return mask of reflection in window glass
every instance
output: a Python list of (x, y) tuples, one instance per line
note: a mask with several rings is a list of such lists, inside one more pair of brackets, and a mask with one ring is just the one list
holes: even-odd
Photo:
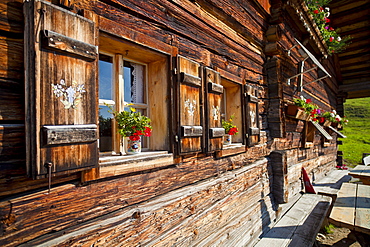
[(105, 152), (113, 150), (112, 127), (112, 114), (108, 112), (109, 108), (104, 104), (109, 100), (113, 100), (113, 61), (112, 57), (100, 54), (99, 57), (99, 146), (100, 152)]
[(107, 99), (112, 100), (113, 98), (113, 87), (112, 82), (113, 82), (112, 78), (113, 74), (112, 75), (113, 68), (112, 57), (107, 56), (103, 55), (100, 55), (99, 58), (99, 98), (102, 99)]

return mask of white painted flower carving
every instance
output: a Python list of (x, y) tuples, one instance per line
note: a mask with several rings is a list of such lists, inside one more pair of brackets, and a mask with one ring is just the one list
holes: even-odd
[(194, 113), (196, 109), (196, 102), (197, 104), (196, 100), (192, 100), (192, 102), (190, 99), (186, 99), (188, 100), (185, 100), (184, 105), (185, 103), (185, 109), (187, 109), (187, 111), (190, 116), (194, 116)]
[(255, 126), (256, 125), (256, 121), (255, 123), (256, 119), (256, 115), (255, 111), (250, 111), (250, 116), (252, 125)]
[(212, 108), (212, 112), (214, 121), (220, 120), (219, 119), (220, 113), (219, 106), (213, 106)]
[(73, 81), (71, 86), (67, 87), (64, 79), (61, 79), (59, 83), (60, 84), (51, 84), (53, 92), (56, 97), (57, 98), (61, 98), (60, 101), (64, 104), (64, 108), (67, 109), (71, 108), (71, 106), (74, 110), (80, 102), (82, 97), (82, 94), (86, 92), (86, 91), (83, 84), (79, 84), (75, 81)]

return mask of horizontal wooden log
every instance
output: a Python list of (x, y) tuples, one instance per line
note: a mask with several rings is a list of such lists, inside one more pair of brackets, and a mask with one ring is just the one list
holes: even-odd
[(0, 124), (0, 148), (1, 152), (0, 159), (0, 179), (12, 175), (19, 175), (19, 173), (23, 174), (26, 169), (25, 164), (25, 133), (24, 124)]
[[(259, 60), (259, 56), (255, 56), (255, 51), (247, 50), (229, 39), (224, 39), (222, 43), (214, 38), (219, 36), (214, 30), (209, 28), (211, 23), (214, 25), (214, 22), (209, 22), (209, 24), (205, 24), (198, 20), (187, 15), (185, 11), (172, 5), (170, 6), (162, 6), (161, 10), (166, 9), (166, 13), (153, 10), (155, 14), (149, 15), (147, 14), (149, 9), (157, 9), (157, 6), (153, 7), (151, 3), (140, 4), (138, 7), (136, 2), (130, 3), (126, 2), (125, 7), (131, 9), (135, 12), (137, 12), (156, 22), (169, 28), (176, 33), (182, 33), (184, 39), (193, 40), (197, 36), (196, 42), (206, 46), (217, 53), (221, 54), (225, 53), (225, 44), (229, 47), (226, 55), (232, 60), (240, 62), (241, 66), (245, 64), (241, 62), (245, 60), (253, 61), (259, 65), (262, 65), (263, 61)], [(115, 15), (116, 10), (112, 9), (111, 15), (109, 17), (111, 20), (115, 20), (120, 23), (128, 21), (133, 17), (122, 19)], [(179, 23), (187, 22), (192, 20), (194, 27), (190, 33), (186, 25), (179, 25)], [(131, 24), (134, 25), (133, 29), (140, 28), (134, 23)], [(115, 4), (122, 5), (122, 3), (114, 0)], [(169, 20), (169, 17), (175, 18), (177, 21)], [(248, 59), (242, 55), (248, 53)], [(246, 44), (251, 50), (254, 47)], [(99, 7), (98, 10), (103, 9), (108, 7)], [(99, 6), (104, 4), (98, 2)], [(148, 24), (143, 22), (143, 26)], [(127, 23), (129, 28), (131, 23)], [(117, 13), (117, 15), (121, 15), (121, 13)], [(209, 45), (211, 41), (213, 45)], [(146, 29), (145, 32), (149, 32)], [(258, 59), (258, 61), (254, 60)]]
[[(214, 162), (211, 157), (205, 157), (200, 159), (192, 159), (177, 166), (168, 166), (163, 169), (155, 169), (149, 172), (143, 173), (134, 173), (128, 176), (123, 176), (105, 180), (78, 187), (72, 186), (56, 189), (49, 194), (42, 192), (23, 197), (19, 197), (5, 203), (2, 208), (7, 208), (9, 202), (12, 206), (11, 212), (5, 210), (6, 217), (14, 217), (11, 215), (17, 215), (16, 221), (11, 224), (4, 226), (6, 234), (0, 237), (0, 241), (6, 245), (12, 243), (10, 247), (35, 238), (44, 234), (74, 226), (92, 219), (169, 192), (173, 190), (214, 176), (218, 174), (223, 173), (232, 168), (229, 163), (221, 160)], [(239, 159), (233, 162), (233, 168), (243, 167), (245, 164), (244, 158), (252, 162), (262, 154), (263, 148), (259, 147), (255, 149), (250, 149)], [(32, 205), (42, 205), (41, 207), (49, 209), (40, 214), (39, 207), (29, 206)], [(249, 178), (248, 184), (258, 181), (260, 177)], [(166, 176), (166, 180), (158, 179)], [(27, 230), (27, 236), (23, 234)], [(65, 201), (71, 202), (66, 205)], [(18, 231), (19, 227), (24, 230)]]
[(9, 37), (10, 36), (14, 36), (15, 33), (18, 36), (22, 37), (23, 31), (23, 12), (19, 10), (23, 9), (22, 8), (22, 0), (2, 0), (0, 3), (0, 30), (8, 32)]
[[(191, 190), (187, 187), (182, 188), (137, 205), (120, 210), (96, 219), (91, 222), (50, 234), (31, 242), (33, 246), (41, 243), (49, 245), (57, 244), (62, 245), (66, 243), (82, 243), (90, 245), (100, 242), (103, 238), (107, 245), (116, 241), (122, 244), (129, 244), (140, 243), (150, 246), (184, 242), (191, 243), (211, 242), (224, 239), (226, 235), (232, 236), (234, 242), (242, 238), (244, 242), (259, 235), (258, 231), (246, 238), (237, 233), (242, 224), (248, 231), (255, 226), (250, 222), (259, 222), (261, 217), (266, 219), (265, 224), (272, 221), (275, 217), (272, 203), (268, 200), (269, 188), (267, 184), (268, 176), (263, 176), (263, 183), (258, 176), (267, 172), (267, 160), (261, 160), (249, 166), (232, 172), (216, 179), (206, 180), (193, 186)], [(99, 231), (99, 237), (92, 233)], [(140, 229), (141, 234), (134, 234)], [(218, 235), (216, 231), (221, 231)], [(221, 233), (222, 228), (225, 232)], [(198, 237), (193, 238), (194, 234)]]
[(3, 59), (0, 59), (0, 78), (5, 78), (9, 80), (16, 80), (23, 81), (23, 50), (24, 52), (23, 45), (23, 39), (16, 39), (0, 36), (0, 57)]
[(13, 121), (24, 121), (25, 114), (24, 111), (24, 85), (23, 81), (17, 81), (4, 79), (0, 79), (0, 120)]
[[(39, 179), (35, 180), (26, 176), (26, 172), (25, 161), (20, 164), (20, 168), (18, 170), (14, 169), (13, 170), (7, 169), (4, 171), (9, 173), (8, 174), (1, 172), (1, 175), (4, 175), (4, 177), (0, 177), (0, 198), (9, 198), (9, 196), (20, 193), (25, 193), (33, 190), (37, 190), (44, 189), (48, 187), (48, 178)], [(59, 184), (74, 181), (78, 182), (80, 179), (80, 174), (78, 173), (71, 174), (62, 176), (54, 177), (51, 182), (52, 187)]]

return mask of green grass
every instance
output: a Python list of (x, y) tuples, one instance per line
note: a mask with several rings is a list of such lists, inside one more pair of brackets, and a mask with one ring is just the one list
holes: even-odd
[(337, 227), (333, 226), (335, 225), (329, 224), (325, 226), (324, 227), (322, 230), (324, 234), (328, 234), (333, 233), (335, 228)]
[(348, 124), (344, 126), (341, 132), (347, 136), (347, 138), (341, 140), (343, 141), (343, 145), (339, 146), (339, 150), (343, 152), (344, 160), (344, 164), (352, 167), (362, 163), (362, 153), (370, 153), (370, 97), (367, 98), (353, 99), (348, 99), (344, 105), (345, 115), (349, 121)]

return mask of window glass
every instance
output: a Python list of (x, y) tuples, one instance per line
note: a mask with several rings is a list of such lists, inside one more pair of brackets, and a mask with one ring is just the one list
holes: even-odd
[(113, 77), (113, 66), (112, 57), (104, 55), (99, 55), (99, 98), (102, 99), (112, 100), (113, 98), (113, 80), (112, 75)]
[(124, 101), (130, 103), (146, 103), (145, 100), (145, 66), (140, 64), (125, 61), (124, 64)]
[(102, 152), (112, 151), (113, 149), (112, 121), (113, 117), (111, 113), (108, 112), (109, 108), (106, 104), (110, 105), (114, 105), (113, 96), (113, 59), (112, 57), (100, 54), (99, 57), (99, 150)]

